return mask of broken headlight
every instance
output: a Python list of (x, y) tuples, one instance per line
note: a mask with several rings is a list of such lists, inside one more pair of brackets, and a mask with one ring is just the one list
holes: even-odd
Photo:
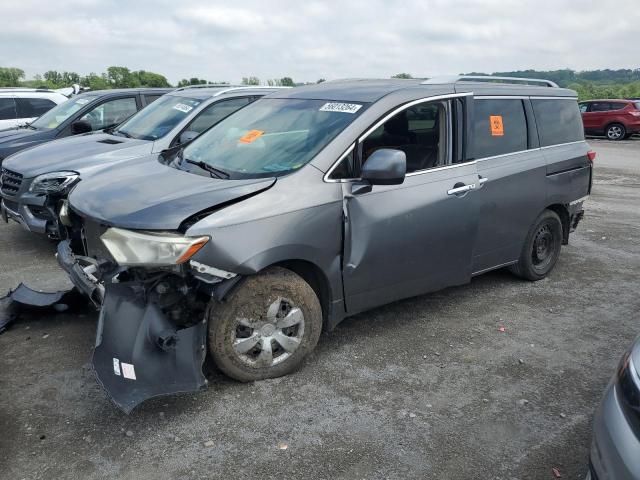
[(116, 262), (122, 266), (167, 266), (181, 264), (187, 261), (209, 241), (209, 237), (186, 237), (178, 234), (139, 232), (117, 228), (109, 228), (100, 238)]
[(60, 171), (43, 174), (36, 177), (31, 184), (29, 191), (33, 193), (49, 194), (56, 193), (65, 193), (75, 182), (79, 176), (76, 172), (66, 171)]

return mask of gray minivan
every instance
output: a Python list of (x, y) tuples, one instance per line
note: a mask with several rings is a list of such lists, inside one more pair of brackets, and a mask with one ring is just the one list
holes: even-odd
[(58, 244), (58, 260), (77, 286), (102, 307), (93, 362), (99, 380), (116, 404), (128, 412), (148, 397), (205, 388), (202, 366), (208, 351), (219, 368), (235, 380), (252, 381), (291, 373), (314, 348), (323, 329), (332, 329), (346, 317), (389, 302), (468, 282), (476, 275), (505, 266), (528, 281), (547, 277), (583, 214), (583, 201), (591, 191), (593, 154), (585, 141), (576, 94), (545, 80), (463, 77), (425, 80), (355, 80), (330, 82), (271, 94), (227, 117), (169, 160), (161, 158), (155, 168), (127, 163), (83, 181), (71, 192), (65, 222), (73, 228), (72, 239)]

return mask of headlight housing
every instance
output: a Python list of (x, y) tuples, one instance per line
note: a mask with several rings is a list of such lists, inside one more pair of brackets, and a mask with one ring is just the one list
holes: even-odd
[(187, 237), (177, 234), (141, 232), (115, 228), (110, 228), (100, 237), (102, 242), (119, 265), (124, 266), (165, 266), (178, 265), (186, 262), (209, 241), (210, 237), (206, 236), (200, 237)]
[(31, 184), (29, 191), (33, 193), (50, 194), (59, 194), (64, 193), (75, 183), (79, 176), (78, 173), (70, 171), (62, 171), (43, 174), (36, 177)]

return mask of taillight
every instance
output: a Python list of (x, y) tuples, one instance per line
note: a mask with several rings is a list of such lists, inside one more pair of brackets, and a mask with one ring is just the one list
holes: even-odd
[(591, 150), (587, 152), (587, 157), (590, 162), (591, 163), (593, 164), (596, 157), (596, 152), (592, 150)]

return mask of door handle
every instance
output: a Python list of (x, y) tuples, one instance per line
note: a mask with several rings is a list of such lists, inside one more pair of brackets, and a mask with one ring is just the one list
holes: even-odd
[(489, 180), (487, 177), (483, 177), (479, 175), (478, 182), (479, 185), (478, 188), (482, 188), (486, 182), (490, 181)]
[(449, 195), (457, 195), (465, 193), (470, 191), (476, 188), (476, 184), (470, 184), (455, 187), (447, 191), (448, 196)]

